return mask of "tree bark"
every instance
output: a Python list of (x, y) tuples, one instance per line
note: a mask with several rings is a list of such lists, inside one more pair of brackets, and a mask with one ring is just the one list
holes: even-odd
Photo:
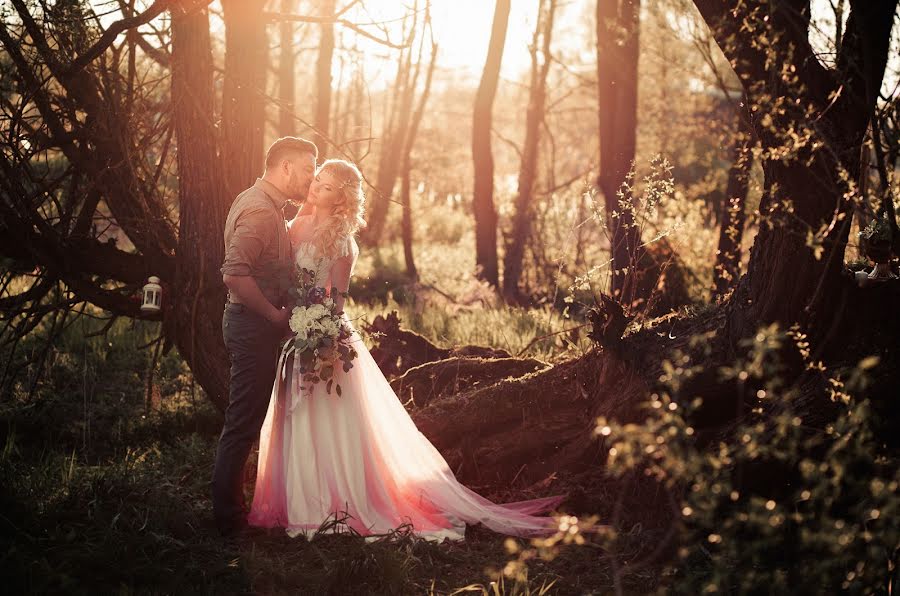
[(413, 251), (413, 229), (411, 209), (411, 167), (407, 158), (401, 176), (401, 205), (402, 209), (401, 232), (404, 257), (407, 278), (412, 281), (418, 281), (418, 274)]
[(222, 233), (230, 201), (224, 189), (216, 148), (214, 113), (213, 66), (207, 10), (203, 9), (185, 14), (177, 11), (172, 12), (172, 62), (171, 96), (176, 138), (179, 149), (177, 153), (180, 215), (176, 269), (170, 308), (166, 313), (167, 335), (174, 338), (180, 353), (213, 403), (223, 411), (227, 404), (228, 358), (221, 332), (224, 296), (219, 270), (224, 256)]
[(499, 267), (497, 249), (497, 215), (493, 199), (494, 179), (494, 163), (491, 146), (492, 122), (492, 110), (497, 89), (502, 58), (507, 33), (511, 0), (498, 0), (495, 7), (491, 36), (486, 61), (474, 102), (472, 132), (472, 151), (474, 167), (473, 213), (475, 222), (476, 266), (479, 277), (499, 289)]
[[(525, 136), (518, 180), (518, 187), (511, 232), (504, 258), (503, 287), (504, 298), (511, 303), (520, 303), (522, 299), (519, 283), (522, 274), (525, 248), (531, 234), (531, 219), (533, 215), (533, 189), (537, 173), (537, 166), (540, 138), (540, 128), (544, 118), (546, 95), (546, 81), (551, 61), (550, 47), (557, 0), (549, 0), (546, 4), (541, 0), (539, 13), (531, 48), (532, 70), (525, 126)], [(542, 56), (542, 62), (538, 58), (539, 51)]]
[[(331, 73), (335, 44), (334, 23), (325, 23), (320, 26), (320, 38), (319, 51), (316, 66), (316, 105), (314, 123), (315, 132), (314, 139), (319, 151), (320, 158), (324, 158), (328, 153), (328, 143), (332, 89), (332, 77)], [(330, 15), (336, 13), (336, 0), (324, 0), (320, 1), (322, 15)]]
[(625, 304), (639, 298), (628, 285), (634, 265), (639, 258), (637, 254), (640, 239), (634, 218), (634, 200), (629, 186), (625, 185), (626, 179), (633, 166), (636, 146), (640, 0), (597, 0), (596, 13), (599, 149), (599, 170), (597, 185), (604, 198), (607, 227), (609, 231), (612, 266), (610, 293)]
[(223, 0), (225, 28), (225, 71), (222, 106), (223, 145), (222, 160), (227, 192), (231, 199), (254, 183), (255, 178), (262, 173), (263, 155), (264, 108), (267, 49), (267, 42), (261, 2), (247, 2), (243, 0)]
[(723, 296), (735, 285), (740, 276), (741, 245), (746, 217), (745, 206), (749, 185), (749, 176), (752, 165), (752, 130), (749, 124), (749, 114), (742, 113), (737, 116), (739, 124), (732, 149), (732, 163), (729, 169), (725, 200), (721, 204), (719, 240), (714, 268), (714, 290), (716, 295)]
[[(278, 109), (279, 117), (278, 132), (279, 136), (294, 136), (296, 129), (295, 111), (296, 65), (296, 52), (293, 46), (294, 30), (294, 22), (284, 18), (279, 24), (279, 102)], [(284, 14), (292, 14), (297, 0), (281, 0), (281, 9)]]

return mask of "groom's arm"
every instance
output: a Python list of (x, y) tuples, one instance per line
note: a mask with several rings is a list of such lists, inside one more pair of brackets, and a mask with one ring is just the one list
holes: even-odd
[(282, 315), (281, 310), (273, 306), (260, 290), (258, 285), (254, 277), (247, 275), (233, 275), (223, 274), (223, 281), (230, 291), (237, 297), (239, 302), (254, 312), (274, 323), (280, 322), (279, 319)]
[(271, 213), (266, 209), (251, 205), (239, 213), (235, 219), (234, 229), (226, 237), (227, 241), (224, 262), (221, 270), (223, 282), (236, 300), (255, 313), (274, 323), (280, 323), (286, 319), (285, 314), (271, 303), (262, 292), (252, 274), (256, 263), (261, 259), (266, 245), (266, 237), (270, 238), (277, 232), (273, 229)]

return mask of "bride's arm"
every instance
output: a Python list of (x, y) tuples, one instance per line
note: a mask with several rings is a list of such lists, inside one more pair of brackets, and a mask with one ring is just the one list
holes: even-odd
[(337, 260), (332, 267), (331, 277), (332, 277), (331, 291), (335, 304), (337, 312), (343, 312), (345, 300), (344, 294), (349, 291), (350, 280), (351, 274), (356, 256), (352, 254)]

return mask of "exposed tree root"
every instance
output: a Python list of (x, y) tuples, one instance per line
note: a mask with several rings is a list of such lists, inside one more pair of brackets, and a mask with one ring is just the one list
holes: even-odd
[(435, 399), (482, 387), (487, 387), (507, 378), (517, 378), (548, 367), (546, 363), (533, 359), (503, 358), (490, 359), (474, 357), (456, 356), (439, 361), (424, 364), (411, 368), (390, 383), (403, 403), (411, 400), (415, 407), (423, 407)]
[[(662, 362), (676, 349), (691, 351), (691, 336), (716, 331), (724, 322), (723, 309), (715, 308), (694, 316), (674, 315), (661, 318), (622, 339), (617, 352), (596, 349), (583, 356), (513, 379), (506, 379), (488, 386), (474, 386), (455, 395), (440, 396), (411, 412), (420, 430), (434, 443), (463, 482), (491, 494), (519, 498), (523, 495), (565, 493), (571, 497), (565, 506), (576, 510), (613, 513), (614, 494), (625, 486), (637, 486), (633, 479), (629, 484), (607, 478), (604, 468), (607, 447), (594, 433), (597, 417), (603, 416), (630, 423), (643, 419), (643, 406), (662, 372)], [(654, 489), (647, 498), (655, 503), (665, 495)]]

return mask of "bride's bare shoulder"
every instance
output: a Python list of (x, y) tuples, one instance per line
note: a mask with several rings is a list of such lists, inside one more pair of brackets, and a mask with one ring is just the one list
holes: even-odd
[(309, 214), (310, 215), (304, 215), (298, 214), (292, 219), (288, 223), (288, 227), (293, 227), (296, 225), (301, 225), (310, 221), (313, 215)]

